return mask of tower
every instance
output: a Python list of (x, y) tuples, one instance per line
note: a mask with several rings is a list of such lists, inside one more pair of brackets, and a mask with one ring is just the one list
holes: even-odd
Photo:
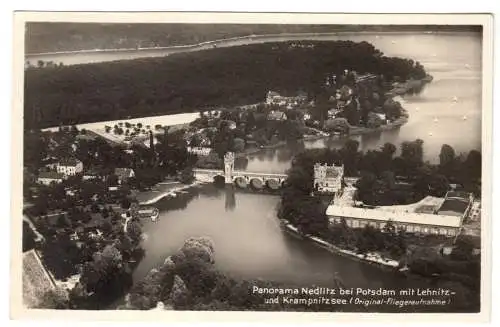
[(227, 152), (224, 156), (224, 169), (225, 183), (227, 184), (231, 184), (232, 182), (232, 175), (234, 168), (234, 153), (232, 152)]

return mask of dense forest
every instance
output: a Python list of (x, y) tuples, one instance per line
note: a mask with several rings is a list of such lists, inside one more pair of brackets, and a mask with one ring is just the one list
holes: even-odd
[(151, 115), (196, 111), (205, 107), (239, 105), (262, 102), (268, 90), (275, 90), (285, 94), (295, 94), (300, 90), (307, 92), (313, 98), (321, 92), (326, 76), (335, 73), (339, 74), (347, 69), (384, 75), (386, 81), (426, 77), (425, 67), (410, 59), (387, 57), (372, 45), (366, 42), (338, 41), (333, 42), (305, 41), (258, 44), (186, 53), (160, 58), (153, 58), (42, 69), (30, 68), (25, 71), (25, 127), (35, 128), (82, 123)]
[(480, 26), (420, 25), (328, 25), (288, 24), (152, 24), (148, 23), (138, 24), (127, 24), (65, 23), (61, 22), (47, 23), (34, 22), (26, 25), (26, 53), (33, 53), (103, 49), (109, 49), (166, 46), (192, 44), (219, 39), (242, 36), (287, 33), (321, 33), (350, 31), (357, 32), (362, 31), (385, 32), (426, 31), (480, 31)]

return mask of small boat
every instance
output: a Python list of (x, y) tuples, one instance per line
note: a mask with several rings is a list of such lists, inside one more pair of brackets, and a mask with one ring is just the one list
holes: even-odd
[(418, 112), (420, 110), (419, 107), (417, 107), (414, 109)]
[(452, 98), (453, 102), (458, 102), (458, 98), (455, 96)]
[(436, 122), (438, 122), (438, 118), (436, 116), (433, 121)]
[(433, 133), (431, 132), (429, 132), (429, 136), (433, 136)]
[(466, 64), (464, 65), (466, 69), (470, 69), (472, 67), (468, 64)]
[(392, 40), (391, 42), (392, 44), (396, 44), (396, 41)]
[(467, 116), (465, 114), (463, 117), (463, 120), (467, 120)]

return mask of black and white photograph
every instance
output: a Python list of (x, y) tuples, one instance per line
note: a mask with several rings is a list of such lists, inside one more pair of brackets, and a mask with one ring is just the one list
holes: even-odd
[(88, 22), (63, 12), (34, 15), (16, 13), (19, 106), (13, 109), (18, 122), (14, 191), (18, 205), (12, 208), (13, 256), (19, 263), (10, 278), (21, 286), (10, 295), (25, 312), (44, 310), (131, 311), (140, 317), (142, 311), (174, 311), (350, 313), (446, 313), (479, 315), (487, 309), (490, 270), (484, 255), (489, 253), (489, 179), (491, 99), (485, 93), (493, 81), (483, 72), (492, 65), (489, 15), (434, 15), (428, 24), (423, 14), (408, 15), (404, 24), (388, 15), (369, 15), (348, 21), (333, 18), (314, 21), (314, 15), (294, 14), (295, 20), (268, 20), (264, 14), (253, 14), (254, 19), (237, 22), (229, 12), (218, 16), (162, 14), (161, 19), (147, 19), (147, 13), (137, 14), (137, 19), (115, 19), (112, 13), (100, 13)]

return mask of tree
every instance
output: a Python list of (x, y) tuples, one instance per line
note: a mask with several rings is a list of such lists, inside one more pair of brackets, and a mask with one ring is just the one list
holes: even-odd
[(452, 164), (455, 160), (455, 152), (453, 148), (449, 145), (447, 144), (443, 144), (441, 148), (441, 151), (439, 155), (440, 162), (439, 165), (443, 168), (449, 168), (451, 163)]
[(386, 143), (382, 146), (381, 150), (383, 154), (391, 158), (393, 156), (397, 149), (395, 145), (391, 143)]
[(35, 240), (36, 236), (36, 235), (29, 225), (26, 221), (23, 221), (23, 235), (22, 233), (23, 238), (23, 242), (22, 246), (23, 252), (25, 252), (34, 248), (36, 244)]
[(423, 164), (423, 142), (420, 138), (415, 141), (411, 142), (406, 141), (401, 143), (401, 156), (403, 160), (404, 158), (405, 163), (410, 170), (406, 175), (410, 175), (415, 172), (417, 168)]
[(245, 147), (245, 141), (243, 139), (239, 138), (235, 138), (233, 142), (233, 151), (237, 153), (243, 151)]

